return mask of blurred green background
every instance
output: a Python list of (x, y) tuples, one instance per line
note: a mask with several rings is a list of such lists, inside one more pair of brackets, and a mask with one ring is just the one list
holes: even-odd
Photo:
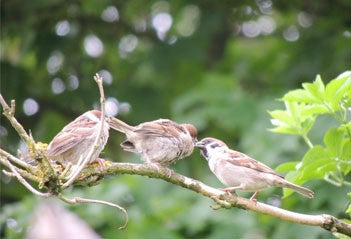
[[(197, 126), (201, 137), (210, 136), (220, 138), (231, 146), (273, 167), (287, 161), (300, 160), (308, 147), (296, 136), (277, 135), (266, 130), (271, 127), (267, 111), (283, 107), (276, 99), (289, 90), (300, 87), (302, 82), (314, 80), (316, 74), (330, 80), (351, 67), (351, 4), (349, 0), (323, 1), (274, 1), (268, 0), (246, 1), (184, 1), (152, 1), (140, 0), (118, 1), (53, 1), (1, 1), (1, 92), (6, 100), (16, 99), (16, 116), (26, 129), (30, 129), (36, 140), (48, 143), (61, 128), (83, 112), (99, 106), (99, 92), (92, 77), (98, 71), (104, 78), (107, 112), (133, 124), (160, 118), (170, 118), (179, 122), (190, 122)], [(84, 220), (103, 238), (308, 238), (333, 238), (332, 234), (318, 228), (293, 224), (252, 212), (236, 209), (215, 211), (211, 209), (212, 201), (185, 189), (159, 180), (138, 176), (120, 175), (107, 178), (99, 185), (89, 188), (75, 188), (65, 194), (111, 201), (122, 205), (129, 211), (130, 221), (126, 230), (116, 230), (123, 221), (121, 213), (104, 206), (90, 205), (64, 206)], [(347, 188), (339, 188), (317, 179), (305, 185), (315, 191), (316, 199), (308, 200), (295, 194), (281, 201), (282, 189), (270, 189), (261, 193), (258, 200), (295, 211), (313, 214), (326, 213), (342, 218), (347, 207)], [(1, 175), (1, 238), (23, 238), (34, 217), (34, 213), (40, 201), (15, 181)], [(209, 170), (206, 162), (195, 149), (194, 154), (172, 166), (177, 172), (200, 180), (214, 187), (222, 186)], [(122, 151), (118, 145), (124, 136), (112, 131), (110, 139), (101, 157), (120, 162), (140, 162), (138, 156)], [(1, 115), (0, 137), (2, 148), (16, 155), (18, 147), (25, 152), (25, 147), (6, 119)], [(322, 139), (317, 128), (312, 133), (311, 138)], [(321, 120), (318, 127), (329, 127), (330, 122)], [(246, 193), (239, 192), (240, 195), (248, 197)]]

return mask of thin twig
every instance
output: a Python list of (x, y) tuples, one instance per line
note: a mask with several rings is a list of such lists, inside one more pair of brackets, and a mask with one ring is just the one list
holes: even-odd
[(17, 132), (19, 135), (25, 142), (27, 146), (33, 147), (35, 143), (33, 139), (29, 137), (29, 136), (22, 126), (15, 118), (14, 116), (15, 112), (15, 102), (13, 99), (11, 102), (11, 108), (9, 107), (4, 99), (0, 93), (0, 104), (2, 105), (4, 113), (3, 113), (8, 119), (13, 127)]
[(59, 176), (60, 179), (62, 179), (66, 178), (66, 176), (72, 167), (72, 163), (70, 161), (66, 166), (64, 170)]
[(56, 175), (50, 164), (49, 160), (45, 156), (40, 153), (38, 153), (38, 149), (36, 148), (36, 144), (33, 138), (25, 131), (23, 127), (17, 120), (14, 116), (15, 112), (15, 100), (11, 100), (11, 107), (9, 107), (4, 99), (0, 93), (0, 104), (2, 105), (3, 109), (3, 113), (7, 118), (10, 122), (12, 126), (17, 132), (19, 135), (24, 141), (32, 157), (34, 155), (35, 157), (32, 158), (37, 159), (36, 156), (41, 155), (43, 160), (43, 164), (47, 170), (46, 174), (47, 172), (49, 178), (54, 178), (57, 176)]
[(0, 155), (4, 156), (5, 157), (10, 161), (22, 167), (23, 168), (27, 169), (28, 171), (33, 172), (36, 170), (35, 167), (29, 164), (28, 164), (22, 160), (21, 160), (18, 158), (12, 155), (0, 148)]
[(34, 194), (43, 197), (49, 197), (53, 194), (49, 193), (44, 193), (39, 191), (34, 188), (19, 174), (14, 166), (6, 159), (4, 160), (7, 161), (7, 165), (15, 176), (20, 183), (24, 186), (30, 191)]
[[(19, 174), (23, 177), (28, 179), (39, 183), (40, 182), (40, 178), (36, 176), (30, 172), (27, 171), (19, 168), (13, 165), (13, 166)], [(5, 167), (10, 168), (9, 164), (11, 164), (11, 163), (6, 157), (2, 156), (0, 156), (0, 163), (4, 165)], [(8, 173), (10, 173), (9, 171)]]
[(90, 149), (90, 150), (86, 157), (81, 164), (77, 168), (68, 180), (68, 181), (63, 184), (62, 189), (64, 189), (70, 186), (74, 181), (82, 170), (88, 163), (91, 159), (98, 147), (98, 143), (101, 137), (103, 131), (105, 120), (105, 109), (104, 105), (105, 103), (105, 99), (103, 85), (103, 79), (97, 73), (94, 77), (94, 79), (98, 85), (100, 93), (101, 114), (100, 123), (101, 123), (98, 134), (97, 135), (95, 139), (94, 143)]
[(58, 194), (57, 197), (59, 198), (63, 201), (70, 204), (85, 203), (92, 203), (101, 204), (109, 206), (116, 208), (122, 212), (124, 214), (125, 218), (125, 222), (120, 228), (119, 226), (120, 231), (121, 229), (125, 229), (127, 225), (129, 219), (128, 218), (128, 214), (126, 210), (122, 207), (116, 204), (108, 202), (101, 200), (89, 199), (78, 197), (77, 197), (70, 199), (66, 197), (61, 194)]

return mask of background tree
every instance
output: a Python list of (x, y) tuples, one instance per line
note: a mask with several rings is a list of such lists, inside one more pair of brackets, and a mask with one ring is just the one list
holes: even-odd
[[(231, 146), (273, 167), (288, 161), (300, 161), (309, 147), (300, 138), (269, 133), (266, 128), (271, 128), (267, 111), (280, 107), (273, 99), (282, 97), (289, 89), (299, 88), (302, 82), (310, 82), (320, 73), (326, 83), (350, 67), (351, 52), (350, 5), (349, 1), (295, 1), (287, 3), (267, 1), (214, 2), (210, 1), (154, 1), (132, 0), (127, 2), (115, 1), (54, 1), (24, 2), (14, 1), (2, 2), (1, 15), (1, 92), (6, 99), (17, 99), (17, 119), (27, 128), (31, 129), (36, 140), (47, 142), (67, 123), (80, 114), (98, 104), (98, 93), (90, 78), (97, 70), (104, 77), (108, 112), (114, 115), (119, 108), (119, 117), (132, 124), (163, 117), (195, 124), (200, 130), (200, 137), (211, 136), (221, 138)], [(320, 229), (287, 223), (265, 216), (238, 210), (213, 211), (208, 207), (212, 201), (159, 180), (127, 175), (110, 178), (93, 188), (76, 188), (71, 195), (83, 195), (122, 203), (128, 210), (131, 218), (127, 231), (116, 231), (116, 212), (97, 205), (71, 207), (74, 211), (106, 239), (120, 235), (127, 238), (153, 238), (157, 235), (166, 235), (170, 238), (226, 238), (230, 236), (264, 238), (331, 237)], [(260, 195), (259, 200), (302, 212), (328, 213), (343, 218), (348, 205), (347, 186), (335, 186), (321, 179), (309, 181), (307, 185), (316, 192), (316, 199), (309, 201), (294, 194), (280, 201), (281, 190), (267, 190)], [(38, 201), (19, 184), (1, 175), (2, 233), (10, 238), (22, 238), (34, 208)], [(175, 170), (216, 187), (221, 185), (208, 169), (206, 162), (195, 152), (191, 157), (176, 164)], [(123, 136), (111, 132), (111, 138), (102, 157), (125, 162), (140, 162), (137, 156), (123, 152), (117, 146), (121, 141)], [(13, 153), (23, 144), (7, 121), (1, 118), (1, 147)], [(327, 117), (322, 116), (308, 134), (312, 141), (322, 145), (323, 136), (319, 129), (329, 129), (336, 124)]]

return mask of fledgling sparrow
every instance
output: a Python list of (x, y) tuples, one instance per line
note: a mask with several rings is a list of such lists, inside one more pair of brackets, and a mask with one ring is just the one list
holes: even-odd
[(148, 122), (142, 123), (136, 126), (131, 126), (116, 118), (110, 116), (110, 127), (113, 129), (123, 133), (126, 135), (126, 140), (120, 144), (122, 148), (127, 151), (141, 154), (141, 160), (147, 163), (154, 163), (162, 166), (166, 166), (182, 158), (189, 156), (193, 151), (195, 144), (195, 139), (197, 135), (197, 129), (191, 124), (179, 124), (167, 119), (160, 119)]
[(240, 152), (229, 149), (225, 143), (217, 139), (207, 137), (196, 143), (196, 147), (199, 147), (201, 153), (208, 162), (210, 169), (221, 182), (228, 187), (222, 190), (229, 192), (238, 189), (255, 193), (249, 200), (255, 200), (258, 193), (260, 190), (270, 187), (282, 187), (289, 188), (306, 197), (313, 198), (314, 192), (308, 189), (289, 182), (269, 167)]
[[(77, 118), (62, 129), (53, 139), (49, 144), (47, 148), (47, 154), (51, 160), (53, 160), (65, 165), (70, 162), (71, 164), (76, 165), (81, 157), (84, 159), (87, 155), (93, 145), (101, 126), (100, 116), (101, 118), (101, 112), (97, 110), (92, 110), (86, 112)], [(89, 163), (91, 163), (96, 160), (97, 160), (99, 155), (104, 148), (107, 142), (109, 135), (109, 123), (105, 120), (103, 129), (101, 133), (101, 136), (98, 142), (98, 147), (95, 151), (95, 153), (92, 157)]]

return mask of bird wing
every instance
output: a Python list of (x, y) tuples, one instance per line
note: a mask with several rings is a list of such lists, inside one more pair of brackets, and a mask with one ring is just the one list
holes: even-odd
[(96, 123), (88, 120), (84, 121), (84, 125), (81, 125), (82, 122), (79, 122), (79, 127), (78, 124), (78, 120), (75, 120), (63, 128), (61, 132), (58, 133), (50, 143), (47, 149), (47, 152), (49, 156), (55, 156), (65, 152), (80, 143), (92, 134), (92, 131)]
[(162, 119), (158, 119), (160, 120), (157, 120), (140, 124), (135, 131), (143, 134), (147, 136), (166, 137), (178, 137), (180, 133), (185, 132), (183, 128), (178, 124), (170, 120)]
[(280, 175), (272, 169), (264, 164), (244, 154), (237, 151), (231, 150), (229, 152), (231, 160), (228, 160), (228, 162), (234, 165), (248, 168), (261, 172), (272, 174), (278, 176), (282, 178), (284, 178), (284, 177)]

